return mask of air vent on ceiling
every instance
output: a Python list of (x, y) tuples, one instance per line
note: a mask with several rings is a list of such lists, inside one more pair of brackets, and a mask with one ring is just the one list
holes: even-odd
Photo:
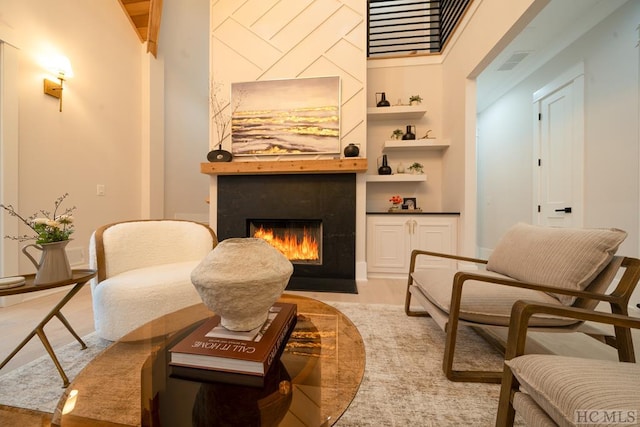
[(520, 52), (516, 52), (511, 55), (498, 69), (498, 71), (507, 71), (511, 70), (517, 66), (521, 61), (531, 53), (530, 51), (522, 51)]

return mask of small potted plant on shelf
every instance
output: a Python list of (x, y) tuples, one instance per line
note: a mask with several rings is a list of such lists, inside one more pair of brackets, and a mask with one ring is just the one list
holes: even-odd
[(389, 212), (392, 212), (400, 210), (402, 205), (403, 199), (401, 196), (397, 195), (393, 195), (389, 200), (392, 204), (393, 205), (389, 208)]
[(401, 129), (396, 129), (392, 132), (391, 139), (398, 140), (400, 140), (402, 137), (404, 133), (403, 132)]
[(423, 165), (417, 162), (414, 162), (414, 163), (410, 165), (408, 169), (414, 174), (422, 174), (423, 172)]
[(421, 103), (422, 101), (422, 99), (420, 95), (414, 95), (410, 97), (409, 102), (410, 100), (410, 105), (417, 105)]

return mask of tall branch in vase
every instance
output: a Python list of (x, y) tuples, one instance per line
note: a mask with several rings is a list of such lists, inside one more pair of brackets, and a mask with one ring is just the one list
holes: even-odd
[(223, 99), (221, 95), (222, 85), (221, 83), (212, 82), (210, 90), (210, 102), (212, 119), (214, 123), (217, 135), (217, 149), (222, 149), (222, 144), (225, 138), (230, 135), (231, 121), (231, 115), (225, 112), (230, 103), (227, 99)]
[[(217, 135), (217, 149), (221, 151), (224, 140), (231, 135), (232, 117), (239, 107), (242, 93), (239, 99), (230, 100), (221, 94), (223, 86), (221, 83), (212, 82), (210, 90), (210, 102), (212, 119), (214, 123)], [(233, 101), (233, 105), (232, 107), (231, 101)]]

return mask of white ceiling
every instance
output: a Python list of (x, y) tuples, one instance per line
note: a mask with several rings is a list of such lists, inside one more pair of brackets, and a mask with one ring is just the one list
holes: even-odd
[(477, 88), (478, 112), (483, 110), (563, 49), (577, 39), (627, 1), (628, 0), (552, 0), (527, 26), (496, 58), (477, 78)]

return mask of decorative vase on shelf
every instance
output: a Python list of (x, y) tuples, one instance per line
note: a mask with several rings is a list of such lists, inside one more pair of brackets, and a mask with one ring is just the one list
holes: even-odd
[[(390, 102), (386, 99), (386, 93), (384, 92), (379, 92), (381, 93), (376, 93), (376, 99), (377, 103), (376, 106), (379, 107), (388, 107), (390, 106)], [(378, 102), (377, 95), (381, 95), (381, 98)]]
[(386, 154), (382, 156), (382, 164), (378, 169), (378, 174), (381, 175), (390, 175), (392, 174), (392, 170), (390, 166), (388, 164), (387, 156)]
[[(34, 280), (34, 284), (54, 283), (72, 279), (72, 272), (68, 258), (65, 249), (70, 240), (65, 240), (56, 242), (37, 244), (30, 244), (23, 247), (22, 251), (31, 261), (37, 269), (36, 275)], [(36, 262), (35, 258), (27, 251), (32, 247), (36, 249), (42, 251), (40, 262)]]
[(357, 157), (359, 154), (359, 147), (352, 143), (350, 143), (345, 147), (344, 152), (344, 156), (347, 157)]
[(208, 162), (231, 162), (233, 157), (231, 153), (225, 150), (222, 150), (222, 145), (221, 142), (218, 146), (218, 149), (210, 151), (207, 155)]
[(416, 129), (415, 131), (415, 126), (409, 125), (407, 125), (406, 128), (406, 133), (402, 136), (402, 140), (415, 140), (416, 138), (416, 133), (415, 135)]
[(402, 162), (401, 162), (396, 166), (397, 173), (402, 174), (405, 172), (405, 168)]

